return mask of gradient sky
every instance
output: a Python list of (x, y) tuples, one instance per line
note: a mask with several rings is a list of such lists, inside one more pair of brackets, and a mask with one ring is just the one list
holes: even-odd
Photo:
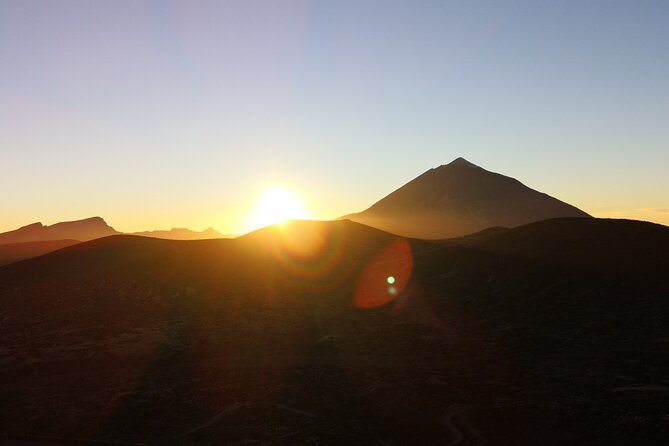
[(462, 156), (486, 169), (505, 174), (598, 216), (639, 218), (669, 224), (669, 2), (665, 1), (356, 1), (58, 1), (0, 0), (0, 232), (39, 220), (46, 224), (98, 215), (120, 231), (184, 227), (235, 233), (245, 231), (248, 216), (263, 189), (271, 185), (294, 190), (315, 217), (332, 218), (365, 208), (424, 171)]

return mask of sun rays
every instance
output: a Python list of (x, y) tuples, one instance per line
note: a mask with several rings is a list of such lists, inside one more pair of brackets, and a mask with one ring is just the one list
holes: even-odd
[(292, 219), (312, 219), (311, 215), (305, 208), (296, 195), (292, 192), (282, 188), (272, 187), (264, 191), (257, 202), (256, 206), (249, 219), (249, 226), (251, 230), (274, 224), (279, 224)]

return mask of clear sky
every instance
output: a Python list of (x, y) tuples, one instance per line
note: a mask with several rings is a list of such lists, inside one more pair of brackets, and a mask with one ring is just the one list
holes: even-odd
[(313, 216), (327, 219), (363, 209), (424, 171), (462, 156), (486, 169), (503, 173), (598, 216), (639, 218), (669, 224), (669, 1), (364, 1), (62, 1), (0, 0), (0, 232), (39, 220), (46, 224), (98, 215), (122, 232), (185, 226), (199, 230), (212, 226), (223, 232), (242, 232), (262, 190), (273, 185), (294, 191)]

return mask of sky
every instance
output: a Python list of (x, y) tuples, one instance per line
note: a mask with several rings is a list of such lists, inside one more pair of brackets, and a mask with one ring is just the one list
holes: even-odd
[(353, 1), (152, 1), (0, 0), (0, 232), (38, 221), (48, 224), (99, 215), (121, 232), (186, 226), (197, 231), (211, 226), (227, 234), (247, 231), (249, 216), (267, 187), (291, 190), (315, 218), (328, 219), (364, 209), (423, 172), (461, 156), (486, 169), (502, 173), (597, 216), (632, 218), (669, 224), (669, 2), (665, 1)]

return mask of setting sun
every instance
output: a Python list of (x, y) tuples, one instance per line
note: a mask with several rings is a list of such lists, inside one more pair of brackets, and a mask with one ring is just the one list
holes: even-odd
[(263, 192), (258, 201), (255, 209), (250, 219), (250, 227), (252, 230), (273, 224), (282, 223), (291, 219), (311, 219), (312, 217), (303, 206), (298, 198), (291, 192), (287, 190), (279, 188), (269, 188)]

